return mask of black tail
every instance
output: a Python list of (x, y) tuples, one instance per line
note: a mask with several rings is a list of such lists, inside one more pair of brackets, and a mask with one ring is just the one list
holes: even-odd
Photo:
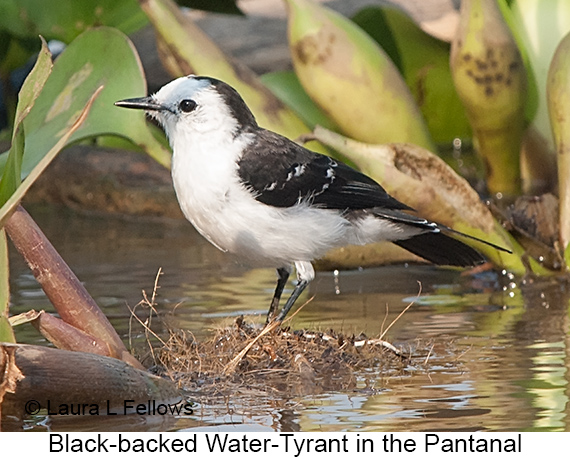
[(460, 266), (462, 267), (478, 265), (485, 262), (483, 255), (460, 241), (448, 236), (441, 232), (427, 232), (404, 240), (394, 241), (395, 244), (435, 264), (440, 265)]
[(376, 210), (375, 215), (401, 225), (415, 227), (426, 231), (410, 238), (393, 242), (395, 244), (427, 260), (439, 265), (462, 266), (474, 266), (486, 262), (485, 257), (474, 249), (449, 235), (452, 234), (470, 239), (487, 245), (503, 252), (512, 253), (510, 250), (487, 241), (416, 216), (399, 210), (382, 208)]

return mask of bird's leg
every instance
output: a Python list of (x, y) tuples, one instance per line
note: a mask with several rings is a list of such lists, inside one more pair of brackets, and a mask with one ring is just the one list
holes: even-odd
[(270, 322), (275, 314), (278, 308), (279, 303), (282, 293), (290, 275), (291, 271), (291, 267), (283, 267), (277, 269), (278, 280), (274, 294), (267, 314), (266, 323)]
[(278, 322), (282, 322), (298, 298), (308, 285), (315, 277), (315, 273), (312, 265), (310, 262), (300, 261), (294, 263), (297, 271), (298, 282), (293, 292), (280, 313), (276, 319)]
[(285, 305), (276, 319), (278, 322), (282, 322), (294, 304), (297, 299), (301, 294), (310, 282), (303, 280), (299, 280), (293, 292), (287, 301)]

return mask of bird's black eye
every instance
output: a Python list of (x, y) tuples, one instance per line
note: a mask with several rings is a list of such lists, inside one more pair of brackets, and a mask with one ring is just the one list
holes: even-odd
[(192, 111), (196, 108), (197, 105), (195, 101), (190, 99), (183, 99), (179, 104), (179, 109), (183, 112), (188, 113)]

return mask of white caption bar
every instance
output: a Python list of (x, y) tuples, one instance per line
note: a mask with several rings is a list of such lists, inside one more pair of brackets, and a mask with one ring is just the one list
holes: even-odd
[(232, 456), (246, 454), (298, 457), (399, 454), (419, 456), (482, 455), (511, 455), (535, 457), (547, 451), (550, 457), (567, 456), (570, 448), (570, 433), (436, 433), (302, 433), (248, 433), (238, 432), (234, 433), (220, 432), (197, 433), (188, 432), (138, 433), (15, 433), (0, 434), (0, 446), (4, 449), (16, 449), (25, 455), (27, 451), (44, 455), (68, 455), (82, 453), (108, 455), (130, 455), (153, 454)]

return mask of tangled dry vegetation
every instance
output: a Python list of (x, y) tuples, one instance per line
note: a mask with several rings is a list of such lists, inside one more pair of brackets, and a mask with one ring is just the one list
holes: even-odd
[(407, 357), (377, 341), (367, 339), (364, 335), (347, 337), (334, 331), (326, 332), (291, 331), (286, 328), (278, 327), (261, 335), (262, 330), (238, 317), (231, 327), (218, 330), (214, 337), (200, 343), (189, 333), (182, 331), (172, 332), (166, 345), (157, 352), (157, 361), (166, 369), (166, 373), (186, 388), (194, 391), (203, 390), (210, 394), (236, 390), (288, 392), (293, 395), (317, 394), (327, 391), (344, 391), (355, 388), (355, 371), (375, 367), (382, 372), (402, 368), (409, 362)]
[[(348, 335), (332, 330), (325, 331), (291, 330), (288, 326), (275, 324), (263, 327), (239, 317), (229, 325), (213, 332), (213, 336), (203, 341), (198, 341), (191, 332), (184, 330), (170, 330), (166, 339), (162, 338), (151, 329), (152, 316), (156, 314), (155, 302), (157, 283), (151, 297), (143, 293), (143, 299), (133, 311), (132, 315), (143, 327), (146, 333), (149, 350), (143, 361), (158, 373), (175, 381), (198, 402), (210, 401), (214, 398), (232, 398), (239, 394), (243, 401), (247, 398), (259, 402), (261, 398), (273, 400), (338, 391), (357, 391), (378, 389), (379, 381), (418, 370), (429, 370), (428, 362), (432, 353), (433, 343), (424, 341), (418, 341), (401, 350), (382, 339), (392, 323), (379, 338), (369, 338), (365, 335)], [(149, 316), (144, 322), (135, 312), (138, 307), (148, 308)], [(152, 340), (159, 341), (153, 345)]]

